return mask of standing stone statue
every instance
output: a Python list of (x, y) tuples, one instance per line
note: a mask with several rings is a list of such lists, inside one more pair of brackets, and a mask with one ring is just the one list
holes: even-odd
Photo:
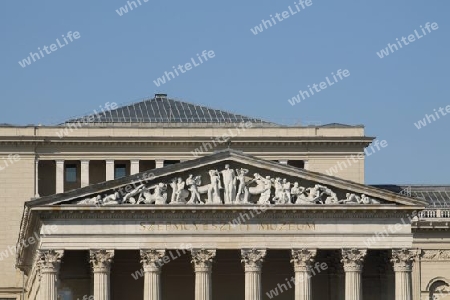
[(295, 182), (292, 188), (291, 189), (291, 195), (293, 202), (293, 203), (297, 203), (298, 198), (302, 195), (305, 190), (305, 188), (301, 186), (300, 187), (298, 182)]
[(203, 203), (201, 201), (200, 194), (197, 187), (201, 185), (201, 176), (196, 176), (195, 179), (191, 173), (188, 178), (186, 180), (186, 184), (191, 194), (190, 200), (186, 203), (189, 204)]
[(230, 169), (230, 165), (226, 163), (225, 168), (225, 169), (221, 171), (223, 179), (224, 185), (224, 204), (231, 204), (235, 201), (236, 195), (236, 180), (235, 173), (233, 169)]
[(242, 168), (238, 170), (237, 171), (237, 180), (239, 183), (236, 195), (235, 202), (237, 204), (246, 204), (248, 203), (249, 191), (245, 181), (245, 176), (249, 171), (246, 169)]
[(175, 201), (177, 193), (178, 187), (177, 182), (177, 178), (172, 178), (170, 185), (170, 186), (172, 190), (171, 198), (169, 203), (175, 203)]
[(282, 179), (278, 177), (272, 180), (275, 188), (275, 195), (273, 199), (274, 200), (276, 204), (284, 204), (284, 191), (283, 186), (281, 180)]
[(210, 179), (211, 183), (208, 189), (208, 201), (207, 199), (208, 204), (222, 204), (222, 201), (220, 195), (220, 189), (222, 188), (220, 178), (220, 173), (216, 170), (211, 170), (209, 171)]
[(285, 177), (282, 182), (283, 190), (284, 204), (292, 204), (291, 199), (291, 183), (286, 181), (288, 180)]
[(260, 194), (260, 198), (259, 198), (257, 203), (260, 204), (265, 205), (270, 204), (271, 190), (272, 184), (271, 177), (269, 176), (264, 177), (266, 178), (260, 177), (260, 178), (263, 183), (264, 189), (264, 191)]

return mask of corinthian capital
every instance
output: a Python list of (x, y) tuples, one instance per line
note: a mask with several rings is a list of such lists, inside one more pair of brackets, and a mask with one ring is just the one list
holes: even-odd
[(241, 260), (245, 265), (245, 270), (248, 271), (260, 271), (261, 269), (264, 258), (266, 255), (266, 250), (250, 249), (241, 249), (241, 255), (242, 259)]
[(341, 262), (342, 262), (344, 267), (344, 271), (349, 272), (360, 272), (362, 271), (364, 259), (367, 253), (367, 250), (363, 250), (352, 248), (354, 249), (342, 249), (342, 258)]
[(196, 271), (210, 271), (213, 260), (213, 259), (216, 255), (216, 250), (198, 249), (192, 249), (191, 252), (192, 259), (191, 261), (194, 265)]
[(65, 252), (62, 250), (38, 250), (37, 263), (39, 267), (41, 273), (47, 273), (58, 272), (63, 254)]
[(291, 252), (291, 263), (293, 263), (295, 271), (309, 271), (312, 264), (314, 262), (317, 251), (316, 249), (292, 249)]
[(148, 250), (140, 250), (141, 260), (141, 262), (145, 271), (151, 271), (160, 272), (161, 268), (163, 264), (162, 258), (165, 256), (165, 250), (160, 250), (150, 249)]
[(403, 248), (405, 249), (393, 249), (392, 252), (392, 257), (391, 262), (393, 263), (394, 271), (397, 272), (408, 272), (412, 271), (412, 265), (414, 261), (419, 254), (418, 250), (414, 250)]
[(105, 250), (101, 249), (103, 250), (90, 250), (90, 261), (92, 265), (94, 273), (95, 272), (109, 272), (111, 263), (112, 263), (114, 255), (114, 250)]

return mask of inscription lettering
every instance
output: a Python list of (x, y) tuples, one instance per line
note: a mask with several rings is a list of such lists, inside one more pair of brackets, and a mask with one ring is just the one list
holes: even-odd
[(236, 224), (216, 222), (198, 224), (194, 222), (190, 223), (169, 222), (165, 221), (166, 222), (141, 222), (139, 228), (140, 231), (149, 232), (170, 232), (177, 231), (175, 232), (184, 231), (217, 231), (221, 232), (238, 231), (270, 231), (274, 232), (276, 231), (280, 232), (293, 231), (315, 231), (315, 224), (311, 222), (303, 223), (300, 224), (287, 222), (277, 223), (261, 223), (253, 224), (249, 223), (241, 224)]

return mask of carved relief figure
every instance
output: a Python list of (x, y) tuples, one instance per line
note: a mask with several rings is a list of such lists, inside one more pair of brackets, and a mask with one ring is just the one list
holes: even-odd
[(177, 191), (178, 189), (177, 180), (176, 178), (172, 178), (170, 184), (170, 186), (172, 190), (171, 198), (169, 203), (175, 203), (176, 199)]
[(186, 199), (189, 195), (189, 193), (185, 188), (185, 183), (182, 179), (181, 177), (178, 177), (176, 181), (176, 191), (172, 191), (175, 195), (175, 197), (171, 197), (175, 199), (173, 200), (175, 201), (170, 203), (172, 204), (185, 204), (186, 202), (185, 198)]
[(270, 204), (271, 191), (272, 183), (270, 176), (266, 176), (265, 178), (260, 177), (264, 187), (264, 189), (260, 196), (260, 197), (257, 203), (260, 204)]
[(258, 173), (254, 173), (253, 176), (255, 177), (250, 181), (248, 183), (248, 185), (255, 183), (258, 185), (255, 187), (249, 187), (249, 193), (252, 195), (258, 195), (265, 191), (264, 185), (264, 181), (263, 183), (262, 178)]
[(291, 204), (291, 191), (290, 193), (291, 187), (291, 183), (286, 181), (288, 180), (285, 178), (284, 178), (282, 183), (283, 187), (283, 192), (285, 200), (285, 204)]
[[(272, 180), (270, 176), (263, 177), (259, 173), (255, 173), (250, 181), (246, 182), (246, 177), (250, 170), (242, 168), (234, 170), (227, 163), (223, 170), (212, 169), (208, 171), (210, 178), (210, 184), (201, 186), (201, 176), (194, 176), (190, 173), (185, 182), (181, 177), (173, 178), (169, 184), (158, 183), (149, 187), (143, 184), (137, 186), (123, 197), (118, 192), (110, 191), (108, 195), (104, 196), (99, 195), (83, 199), (75, 203), (82, 205), (97, 205), (138, 204), (142, 203), (163, 205), (167, 203), (167, 184), (172, 190), (170, 204), (228, 204), (257, 204), (264, 205), (272, 203), (279, 204), (290, 204), (294, 203), (298, 205), (325, 204), (330, 205), (345, 204), (350, 205), (363, 204), (361, 205), (380, 204), (380, 200), (373, 199), (366, 195), (347, 192), (345, 199), (339, 200), (337, 195), (332, 189), (320, 184), (307, 188), (300, 186), (297, 181), (292, 185), (287, 179), (278, 177)], [(220, 189), (224, 189), (224, 202), (221, 200)], [(207, 200), (201, 200), (201, 194), (207, 194)], [(272, 185), (275, 190), (275, 195), (271, 199)], [(250, 200), (250, 195), (255, 195), (254, 201)], [(223, 187), (221, 177), (223, 177)], [(190, 196), (189, 201), (186, 200)]]
[(329, 196), (325, 199), (324, 204), (339, 204), (339, 200), (336, 193), (335, 193), (330, 189), (327, 188), (324, 193)]
[(102, 199), (101, 195), (99, 195), (91, 198), (87, 198), (80, 201), (76, 204), (87, 204), (98, 205), (102, 204)]
[[(285, 190), (284, 183), (282, 183), (281, 178), (277, 177), (274, 181), (275, 193), (275, 195), (273, 199), (274, 200), (276, 204), (285, 204), (289, 201), (288, 199), (290, 198), (286, 198), (287, 194), (286, 196)], [(284, 178), (284, 182), (286, 181)], [(290, 191), (289, 194), (290, 196)]]
[(259, 204), (266, 204), (270, 203), (271, 189), (272, 184), (270, 176), (266, 176), (266, 178), (263, 178), (260, 174), (256, 173), (255, 173), (253, 179), (247, 184), (249, 185), (256, 182), (257, 186), (255, 187), (249, 187), (249, 193), (252, 195), (260, 195), (260, 196), (257, 202)]
[(380, 204), (380, 202), (367, 196), (364, 194), (362, 194), (361, 197), (360, 204)]
[[(163, 183), (159, 183), (148, 188), (144, 188), (142, 193), (139, 198), (138, 203), (151, 204), (161, 205), (166, 204), (167, 198), (167, 185)], [(154, 190), (153, 194), (150, 193), (151, 190)]]
[(314, 187), (305, 189), (305, 192), (309, 193), (305, 196), (305, 194), (304, 193), (300, 194), (297, 198), (296, 204), (316, 204), (316, 201), (320, 199), (321, 195), (320, 190), (322, 187), (321, 185), (317, 184)]
[(209, 172), (211, 183), (208, 189), (208, 198), (207, 203), (210, 204), (222, 204), (222, 201), (220, 197), (220, 189), (222, 189), (220, 178), (220, 174), (219, 174), (218, 170), (210, 170)]
[(346, 204), (356, 204), (360, 203), (361, 199), (360, 197), (353, 193), (346, 193), (346, 199), (340, 200), (341, 203)]
[(275, 190), (275, 194), (273, 198), (273, 200), (276, 202), (274, 203), (279, 203), (282, 201), (283, 197), (283, 187), (281, 183), (281, 178), (277, 177), (278, 178), (272, 179)]
[(116, 192), (112, 194), (107, 196), (102, 199), (102, 204), (105, 205), (112, 205), (121, 204), (122, 202), (120, 199), (120, 194), (117, 192)]
[(236, 196), (235, 202), (239, 204), (244, 204), (248, 203), (249, 191), (249, 190), (245, 182), (245, 177), (248, 172), (250, 172), (246, 169), (242, 168), (237, 171), (237, 180), (239, 183)]
[(192, 174), (190, 174), (188, 178), (186, 180), (186, 184), (191, 194), (190, 200), (186, 203), (189, 204), (204, 203), (202, 202), (201, 201), (200, 194), (198, 190), (198, 188), (201, 184), (201, 176), (196, 176), (194, 179)]
[(221, 171), (223, 179), (224, 185), (224, 204), (232, 204), (234, 201), (236, 197), (236, 180), (235, 173), (233, 169), (230, 169), (230, 165), (226, 163), (225, 168), (225, 169)]
[(140, 193), (141, 193), (145, 186), (144, 184), (141, 184), (133, 190), (125, 195), (123, 199), (123, 203), (125, 203), (136, 204), (137, 202), (136, 196)]
[(293, 203), (297, 203), (298, 197), (304, 193), (305, 189), (304, 187), (299, 186), (299, 183), (297, 182), (296, 181), (291, 189), (290, 195), (291, 193)]

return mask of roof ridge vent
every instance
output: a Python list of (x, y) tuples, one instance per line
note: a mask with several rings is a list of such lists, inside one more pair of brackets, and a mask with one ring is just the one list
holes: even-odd
[(167, 94), (163, 94), (157, 93), (159, 94), (155, 94), (155, 99), (167, 99), (168, 94), (167, 96)]

